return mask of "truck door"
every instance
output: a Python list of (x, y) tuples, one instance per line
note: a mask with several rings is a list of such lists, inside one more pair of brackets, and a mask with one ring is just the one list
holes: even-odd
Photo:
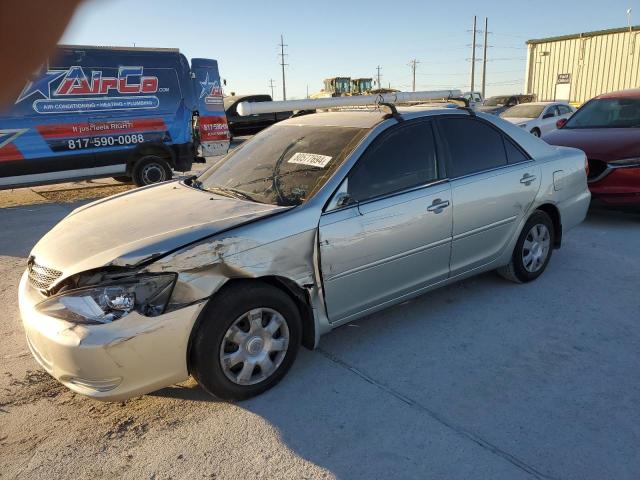
[(200, 143), (203, 156), (215, 156), (227, 154), (229, 146), (229, 132), (224, 107), (217, 61), (209, 59), (193, 58), (192, 63), (192, 68), (196, 106), (198, 114), (198, 120), (195, 135)]

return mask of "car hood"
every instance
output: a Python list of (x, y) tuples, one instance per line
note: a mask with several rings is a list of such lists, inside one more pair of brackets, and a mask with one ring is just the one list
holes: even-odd
[(163, 255), (180, 247), (228, 229), (291, 208), (263, 204), (215, 195), (177, 182), (171, 182), (138, 189), (95, 202), (76, 209), (53, 228), (36, 244), (31, 254), (37, 264), (63, 272), (61, 279), (77, 273), (105, 266), (130, 267)]
[(611, 128), (589, 129), (575, 129), (564, 128), (555, 130), (544, 136), (544, 140), (553, 145), (574, 147), (584, 151), (589, 158), (607, 161), (640, 156), (640, 129), (634, 128)]

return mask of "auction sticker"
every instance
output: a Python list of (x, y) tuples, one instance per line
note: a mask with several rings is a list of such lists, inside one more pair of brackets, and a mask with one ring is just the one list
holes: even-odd
[(324, 168), (328, 164), (332, 157), (318, 154), (297, 152), (288, 160), (288, 163), (300, 164), (312, 166), (320, 168)]

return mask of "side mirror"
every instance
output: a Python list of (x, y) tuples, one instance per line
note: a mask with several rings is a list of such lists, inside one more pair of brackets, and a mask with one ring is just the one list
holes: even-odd
[(345, 192), (341, 192), (337, 194), (335, 201), (335, 208), (342, 208), (347, 206), (353, 203), (355, 203), (353, 197), (352, 199), (351, 195)]
[(565, 118), (560, 118), (556, 123), (556, 128), (561, 129), (567, 123), (567, 119)]

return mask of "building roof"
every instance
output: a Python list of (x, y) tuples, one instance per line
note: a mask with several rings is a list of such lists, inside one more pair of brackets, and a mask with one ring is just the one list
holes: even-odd
[[(535, 39), (528, 40), (525, 44), (536, 44), (568, 40), (605, 35), (610, 34), (623, 33), (629, 31), (629, 27), (620, 27), (622, 28), (617, 28), (595, 31), (572, 34), (559, 36)], [(640, 31), (640, 25), (631, 26), (631, 31)]]

